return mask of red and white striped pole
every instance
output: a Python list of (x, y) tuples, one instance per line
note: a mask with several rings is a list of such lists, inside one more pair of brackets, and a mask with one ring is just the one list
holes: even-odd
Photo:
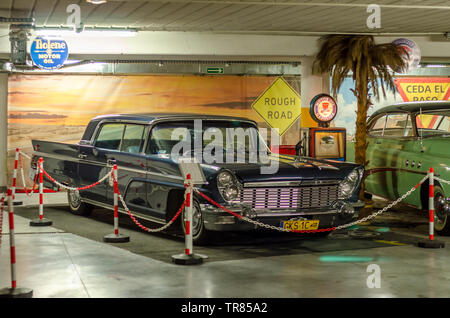
[(434, 212), (435, 207), (434, 202), (434, 169), (431, 167), (428, 174), (429, 178), (429, 202), (428, 206), (429, 212), (429, 240), (423, 240), (418, 242), (418, 247), (431, 248), (444, 248), (446, 243), (434, 240)]
[(17, 178), (18, 163), (19, 159), (20, 152), (19, 148), (16, 148), (15, 157), (14, 168), (13, 172), (12, 189), (12, 196), (14, 200), (15, 198)]
[(187, 173), (186, 178), (186, 194), (185, 217), (185, 246), (186, 246), (185, 250), (185, 254), (189, 257), (192, 253), (193, 248), (192, 231), (192, 211), (193, 207), (192, 192), (191, 175)]
[(434, 169), (431, 167), (429, 171), (429, 238), (430, 240), (434, 240)]
[(115, 166), (114, 164), (112, 173), (113, 173), (113, 193), (114, 215), (114, 232), (115, 233), (104, 236), (104, 240), (105, 242), (116, 243), (129, 242), (130, 239), (129, 236), (119, 234), (119, 230), (118, 207), (119, 200), (118, 196), (119, 194), (118, 183), (118, 169), (116, 164)]
[(38, 162), (39, 184), (39, 218), (34, 220), (30, 221), (30, 226), (48, 226), (52, 225), (52, 221), (48, 220), (49, 219), (44, 218), (43, 203), (43, 163), (44, 161), (42, 157), (40, 157)]
[(11, 288), (15, 288), (17, 287), (16, 280), (16, 270), (15, 266), (16, 264), (15, 245), (14, 224), (14, 214), (12, 201), (13, 199), (13, 190), (8, 190), (8, 211), (9, 209), (8, 218), (9, 222), (10, 240), (10, 249), (11, 271)]
[(8, 206), (9, 214), (8, 212), (9, 228), (10, 250), (10, 258), (11, 280), (11, 288), (5, 288), (0, 290), (0, 297), (23, 298), (27, 298), (32, 297), (32, 290), (25, 288), (17, 288), (16, 271), (16, 258), (14, 224), (13, 196), (12, 188), (7, 190), (8, 200)]
[(114, 165), (113, 172), (115, 181), (113, 186), (114, 196), (113, 194), (114, 206), (114, 233), (117, 237), (119, 234), (119, 232), (118, 223), (119, 225), (118, 218), (118, 178), (117, 165)]
[(3, 219), (3, 215), (5, 203), (6, 193), (4, 193), (1, 198), (0, 201), (0, 234), (0, 245), (1, 247), (2, 237)]
[(193, 215), (193, 185), (190, 173), (187, 173), (185, 179), (185, 207), (184, 218), (185, 232), (185, 254), (172, 255), (172, 259), (175, 264), (186, 265), (192, 265), (199, 264), (203, 263), (204, 256), (194, 254), (193, 251), (192, 223)]
[(43, 217), (43, 158), (39, 158), (39, 217), (42, 221)]

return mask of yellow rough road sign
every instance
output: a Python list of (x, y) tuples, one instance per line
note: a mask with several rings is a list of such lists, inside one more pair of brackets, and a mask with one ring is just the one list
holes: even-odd
[(301, 99), (299, 94), (281, 77), (279, 77), (253, 102), (252, 107), (266, 122), (270, 127), (279, 129), (279, 134), (282, 135), (295, 123), (300, 116), (301, 112)]

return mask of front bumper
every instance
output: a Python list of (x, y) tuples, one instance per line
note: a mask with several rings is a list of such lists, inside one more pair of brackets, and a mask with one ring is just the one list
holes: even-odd
[[(324, 228), (333, 227), (344, 224), (351, 221), (357, 217), (360, 209), (364, 207), (364, 202), (360, 201), (352, 202), (338, 201), (336, 205), (328, 209), (308, 210), (309, 211), (287, 209), (273, 210), (268, 209), (256, 210), (242, 204), (235, 204), (225, 207), (232, 212), (262, 223), (274, 226), (280, 226), (281, 221), (297, 219), (310, 219), (319, 220), (319, 228)], [(205, 228), (212, 231), (244, 231), (257, 229), (258, 227), (235, 216), (211, 204), (200, 204)]]

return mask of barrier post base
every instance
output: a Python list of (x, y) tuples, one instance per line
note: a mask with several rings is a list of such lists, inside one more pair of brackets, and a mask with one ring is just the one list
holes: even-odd
[(425, 248), (443, 248), (445, 247), (445, 243), (441, 241), (437, 241), (428, 239), (426, 240), (422, 240), (417, 243), (418, 247)]
[(113, 233), (111, 234), (105, 235), (103, 239), (105, 241), (103, 242), (112, 243), (125, 243), (130, 241), (130, 237), (126, 235), (118, 234), (117, 235)]
[(44, 218), (43, 219), (37, 218), (38, 219), (31, 220), (29, 224), (31, 226), (50, 226), (52, 225), (52, 221), (48, 219)]
[(32, 298), (33, 294), (33, 290), (32, 290), (28, 288), (2, 288), (4, 289), (0, 289), (0, 298)]
[(201, 264), (203, 263), (203, 259), (207, 258), (206, 256), (198, 254), (194, 254), (186, 255), (184, 252), (183, 254), (173, 255), (172, 258), (173, 263), (177, 264), (178, 265), (194, 265)]

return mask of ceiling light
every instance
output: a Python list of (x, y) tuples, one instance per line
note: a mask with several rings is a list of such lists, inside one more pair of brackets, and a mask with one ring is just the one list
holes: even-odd
[(48, 28), (44, 28), (40, 29), (35, 29), (36, 35), (41, 36), (50, 36), (73, 37), (131, 37), (136, 36), (137, 30), (133, 29), (85, 29), (81, 32), (76, 32), (72, 29), (66, 29), (58, 28), (54, 29)]
[(442, 64), (441, 64), (426, 64), (425, 67), (430, 68), (445, 68), (449, 66)]
[(107, 0), (86, 0), (86, 2), (93, 4), (102, 4), (107, 2)]

